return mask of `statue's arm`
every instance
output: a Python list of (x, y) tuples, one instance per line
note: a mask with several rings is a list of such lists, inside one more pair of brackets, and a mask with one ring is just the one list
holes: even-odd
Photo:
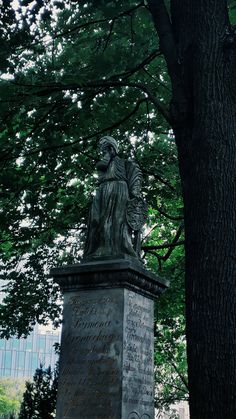
[(127, 177), (128, 181), (130, 198), (139, 197), (141, 196), (142, 176), (142, 173), (139, 167), (136, 163), (128, 161), (127, 164)]
[(130, 194), (131, 198), (136, 197), (140, 197), (141, 193), (141, 190), (142, 178), (137, 178), (130, 191)]

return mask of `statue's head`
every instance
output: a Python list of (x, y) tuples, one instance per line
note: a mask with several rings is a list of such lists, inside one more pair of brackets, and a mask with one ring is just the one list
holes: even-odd
[(101, 138), (99, 142), (99, 150), (103, 152), (104, 151), (106, 151), (106, 149), (113, 148), (115, 154), (119, 153), (118, 152), (118, 145), (116, 141), (113, 137), (109, 136), (105, 136)]

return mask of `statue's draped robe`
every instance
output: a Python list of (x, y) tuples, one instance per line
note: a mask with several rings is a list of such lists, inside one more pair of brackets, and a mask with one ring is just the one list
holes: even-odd
[(126, 220), (126, 210), (128, 201), (130, 197), (136, 195), (138, 190), (140, 193), (141, 172), (137, 165), (131, 162), (127, 162), (115, 155), (106, 168), (98, 172), (98, 178), (99, 186), (94, 197), (89, 216), (87, 240), (84, 255), (87, 258), (92, 257), (111, 256), (122, 255), (126, 254), (137, 258), (137, 256), (133, 248), (131, 236), (132, 232)]

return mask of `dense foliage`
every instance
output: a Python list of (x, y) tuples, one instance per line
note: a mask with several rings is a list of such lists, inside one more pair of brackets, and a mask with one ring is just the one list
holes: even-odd
[[(177, 169), (177, 159), (173, 137), (163, 116), (165, 112), (162, 102), (169, 99), (168, 78), (156, 40), (151, 36), (153, 30), (148, 11), (143, 3), (131, 1), (127, 3), (100, 2), (96, 9), (92, 3), (62, 2), (38, 2), (34, 4), (24, 1), (11, 17), (14, 22), (7, 25), (1, 36), (9, 48), (8, 56), (2, 58), (1, 95), (1, 145), (2, 149), (1, 194), (1, 236), (2, 278), (8, 281), (8, 296), (1, 311), (1, 318), (4, 336), (13, 333), (25, 334), (36, 318), (40, 322), (46, 321), (48, 315), (54, 319), (58, 318), (58, 290), (47, 276), (50, 267), (57, 264), (71, 262), (79, 259), (89, 201), (94, 185), (93, 173), (96, 156), (97, 141), (103, 133), (112, 134), (120, 141), (121, 154), (137, 159), (144, 174), (144, 192), (151, 207), (149, 227), (156, 230), (147, 236), (143, 245), (162, 245), (172, 240), (179, 231), (182, 215), (182, 207)], [(172, 253), (167, 246), (157, 257), (160, 263), (158, 269)]]
[(21, 401), (24, 389), (24, 381), (20, 379), (5, 378), (1, 378), (0, 381), (0, 419), (16, 419), (19, 412), (20, 408)]
[[(177, 154), (167, 105), (171, 99), (170, 82), (165, 62), (161, 53), (146, 1), (86, 1), (59, 0), (34, 2), (23, 0), (18, 4), (2, 1), (0, 34), (4, 47), (0, 54), (0, 122), (1, 155), (0, 188), (1, 209), (0, 226), (1, 278), (7, 282), (7, 295), (0, 309), (2, 336), (26, 335), (36, 321), (44, 324), (50, 317), (56, 325), (60, 319), (59, 290), (48, 275), (51, 266), (79, 261), (84, 238), (87, 212), (96, 179), (93, 177), (98, 139), (104, 134), (113, 135), (119, 142), (121, 155), (137, 159), (144, 175), (144, 193), (149, 204), (149, 217), (142, 242), (144, 262), (157, 273), (172, 279), (170, 288), (157, 307), (156, 346), (156, 357), (158, 392), (156, 402), (158, 406), (168, 405), (177, 400), (186, 398), (186, 368), (184, 330), (183, 241), (183, 208), (177, 164)], [(235, 2), (230, 3), (231, 19), (235, 20)]]

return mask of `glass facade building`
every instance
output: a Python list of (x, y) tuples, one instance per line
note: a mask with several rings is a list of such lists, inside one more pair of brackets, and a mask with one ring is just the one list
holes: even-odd
[(21, 338), (19, 339), (15, 338), (7, 339), (0, 339), (0, 377), (32, 377), (41, 363), (45, 368), (50, 365), (54, 367), (58, 357), (55, 353), (53, 345), (59, 342), (60, 338), (60, 332), (51, 330), (45, 331), (36, 325), (34, 330), (29, 337), (25, 339)]
[[(36, 369), (42, 364), (46, 369), (50, 364), (53, 369), (58, 358), (58, 357), (55, 353), (54, 344), (60, 342), (60, 330), (53, 330), (52, 328), (43, 326), (36, 325), (33, 331), (26, 339), (20, 338), (0, 339), (0, 377), (11, 377), (15, 378), (19, 377), (30, 378), (34, 375)], [(1, 290), (1, 286), (4, 281), (0, 281), (0, 303), (3, 298), (4, 294)]]

